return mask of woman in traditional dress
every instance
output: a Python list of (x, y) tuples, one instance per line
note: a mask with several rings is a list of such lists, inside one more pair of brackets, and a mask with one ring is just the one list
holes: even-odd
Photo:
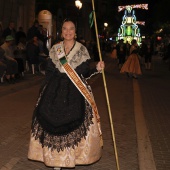
[(127, 73), (128, 77), (132, 77), (136, 79), (139, 77), (137, 76), (142, 74), (139, 60), (138, 49), (138, 45), (136, 40), (132, 40), (130, 50), (130, 54), (126, 61), (122, 67), (120, 71), (120, 73)]
[(113, 42), (111, 54), (111, 58), (115, 60), (117, 59), (117, 47), (116, 49), (117, 42), (115, 42), (117, 41)]
[(54, 169), (60, 169), (63, 167), (68, 167), (72, 168), (76, 165), (82, 165), (94, 163), (99, 160), (101, 156), (102, 144), (100, 121), (94, 99), (89, 85), (87, 84), (86, 79), (100, 72), (104, 69), (104, 61), (99, 61), (94, 69), (90, 69), (88, 61), (90, 59), (89, 54), (85, 46), (75, 40), (76, 30), (74, 22), (70, 20), (64, 20), (62, 27), (62, 33), (63, 41), (53, 46), (50, 51), (50, 57), (46, 72), (46, 80), (40, 91), (40, 94), (34, 111), (31, 130), (31, 135), (30, 139), (28, 157), (29, 159), (43, 162), (47, 166), (54, 167)]

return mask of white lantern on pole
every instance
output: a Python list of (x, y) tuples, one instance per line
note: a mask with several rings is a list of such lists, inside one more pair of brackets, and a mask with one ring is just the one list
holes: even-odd
[(75, 6), (79, 9), (83, 8), (82, 7), (82, 4), (80, 0), (76, 0), (75, 2)]
[[(50, 11), (46, 10), (43, 10), (39, 12), (38, 17), (39, 24), (43, 26), (43, 29), (44, 27), (47, 31), (47, 36), (51, 36), (52, 34), (52, 15)], [(47, 42), (47, 48), (50, 49), (51, 47), (51, 40), (50, 38)]]

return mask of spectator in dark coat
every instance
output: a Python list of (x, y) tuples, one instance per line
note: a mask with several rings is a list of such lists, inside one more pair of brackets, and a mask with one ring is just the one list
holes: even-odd
[(36, 20), (35, 20), (33, 25), (28, 29), (27, 36), (27, 41), (31, 41), (33, 38), (33, 37), (37, 36), (35, 37), (39, 37), (40, 33), (38, 27), (39, 29), (39, 22)]
[(9, 26), (5, 29), (4, 30), (2, 34), (3, 39), (5, 40), (5, 38), (9, 35), (11, 35), (15, 40), (16, 32), (15, 27), (15, 23), (11, 21), (9, 24)]
[(31, 41), (34, 37), (37, 37), (38, 39), (38, 44), (41, 57), (42, 56), (47, 56), (44, 52), (44, 41), (46, 41), (46, 38), (45, 40), (44, 36), (40, 31), (41, 25), (38, 24), (40, 23), (36, 20), (35, 19), (33, 26), (28, 29), (27, 36), (27, 41)]
[(39, 50), (38, 43), (38, 39), (35, 35), (35, 37), (33, 37), (31, 41), (30, 40), (26, 47), (26, 54), (27, 60), (29, 64), (30, 65), (34, 64), (37, 70), (39, 62)]
[(25, 39), (26, 41), (26, 33), (24, 32), (22, 27), (19, 27), (19, 29), (16, 33), (15, 39), (16, 43), (17, 46), (18, 44), (19, 43), (21, 39)]
[(153, 51), (153, 42), (152, 44), (151, 39), (150, 41), (149, 39), (145, 41), (146, 45), (146, 49), (145, 60), (145, 69), (150, 70), (151, 70), (151, 66)]
[(119, 41), (119, 42), (116, 47), (117, 49), (117, 55), (119, 62), (119, 68), (120, 70), (125, 61), (126, 55), (126, 45), (123, 41), (123, 39), (122, 39), (120, 40)]

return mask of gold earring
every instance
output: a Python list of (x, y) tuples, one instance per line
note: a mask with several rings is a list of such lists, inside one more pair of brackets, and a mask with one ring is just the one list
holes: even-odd
[(77, 38), (77, 34), (75, 34), (74, 38), (76, 39)]

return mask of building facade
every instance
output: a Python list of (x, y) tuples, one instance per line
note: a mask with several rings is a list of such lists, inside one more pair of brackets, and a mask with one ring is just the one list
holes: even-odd
[[(89, 18), (89, 14), (91, 13), (92, 9), (92, 4), (91, 0), (80, 0), (83, 4), (82, 9), (78, 10), (75, 6), (75, 1), (73, 0), (72, 1), (68, 0), (49, 0), (51, 1), (45, 0), (0, 0), (0, 25), (1, 23), (3, 29), (5, 29), (8, 25), (10, 21), (14, 22), (16, 27), (16, 31), (21, 25), (26, 33), (28, 29), (31, 25), (32, 25), (35, 19), (37, 19), (38, 13), (42, 10), (48, 10), (52, 13), (53, 23), (53, 37), (56, 38), (59, 34), (62, 21), (66, 18), (72, 17), (76, 19), (78, 24), (78, 36), (83, 38), (88, 41), (93, 39), (95, 38), (94, 27), (90, 29)], [(95, 0), (95, 2), (97, 17), (98, 21), (102, 21), (103, 23), (103, 17), (106, 10), (107, 2), (106, 0)], [(98, 27), (100, 28), (99, 24)]]
[(23, 27), (24, 31), (28, 31), (26, 30), (32, 25), (35, 18), (35, 0), (28, 0), (30, 1), (24, 0), (0, 0), (0, 22), (2, 26), (3, 29), (7, 28), (9, 24), (12, 20), (15, 24), (16, 28), (16, 30), (21, 26)]

